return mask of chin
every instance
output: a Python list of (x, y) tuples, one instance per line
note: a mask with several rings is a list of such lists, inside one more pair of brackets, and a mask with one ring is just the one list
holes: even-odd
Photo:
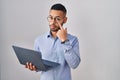
[(55, 29), (50, 29), (51, 32), (56, 32), (61, 28), (53, 28)]
[(51, 32), (56, 32), (60, 29), (50, 29)]
[(49, 30), (52, 32), (57, 32), (59, 30)]

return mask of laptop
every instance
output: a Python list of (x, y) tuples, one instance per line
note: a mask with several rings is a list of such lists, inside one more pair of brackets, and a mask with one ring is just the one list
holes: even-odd
[(59, 66), (61, 64), (54, 62), (42, 59), (42, 55), (41, 52), (36, 51), (24, 48), (16, 46), (12, 45), (14, 46), (12, 46), (18, 59), (20, 63), (20, 64), (25, 65), (26, 65), (27, 62), (31, 62), (32, 64), (36, 66), (38, 72), (39, 71), (46, 71), (52, 68)]

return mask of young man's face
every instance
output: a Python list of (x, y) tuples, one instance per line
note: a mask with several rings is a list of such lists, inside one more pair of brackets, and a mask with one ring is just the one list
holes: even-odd
[(65, 13), (60, 10), (50, 10), (48, 18), (47, 18), (49, 23), (50, 31), (53, 32), (57, 32), (60, 28), (58, 24), (59, 22), (62, 26), (67, 20)]

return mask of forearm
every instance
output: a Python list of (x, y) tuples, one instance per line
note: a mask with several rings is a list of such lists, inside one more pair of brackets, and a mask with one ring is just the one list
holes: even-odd
[(78, 66), (81, 60), (80, 57), (79, 48), (79, 44), (77, 38), (74, 42), (74, 45), (70, 44), (70, 42), (69, 41), (64, 44), (63, 45), (64, 52), (65, 58), (69, 66), (74, 69), (75, 68)]
[(80, 58), (75, 52), (75, 50), (74, 52), (71, 48), (71, 50), (65, 53), (65, 58), (69, 66), (74, 69), (78, 66), (80, 62)]

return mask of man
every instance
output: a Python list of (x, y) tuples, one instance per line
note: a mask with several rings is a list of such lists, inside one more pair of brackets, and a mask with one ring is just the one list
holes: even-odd
[[(67, 33), (67, 28), (65, 28), (64, 29), (63, 24), (67, 22), (66, 12), (67, 14), (67, 12), (65, 7), (61, 4), (54, 4), (51, 8), (49, 12), (49, 16), (47, 17), (49, 24), (50, 31), (46, 34), (40, 36), (36, 39), (35, 43), (34, 48), (36, 51), (40, 51), (42, 54), (42, 58), (47, 60), (59, 63), (60, 65), (56, 67), (50, 69), (46, 71), (41, 71), (41, 73), (40, 80), (71, 80), (71, 70), (69, 69), (73, 68), (73, 69), (77, 67), (78, 66), (80, 62), (79, 45), (78, 39), (74, 36), (71, 35)], [(31, 63), (26, 63), (26, 68), (27, 68), (33, 71), (36, 71), (36, 67)]]

